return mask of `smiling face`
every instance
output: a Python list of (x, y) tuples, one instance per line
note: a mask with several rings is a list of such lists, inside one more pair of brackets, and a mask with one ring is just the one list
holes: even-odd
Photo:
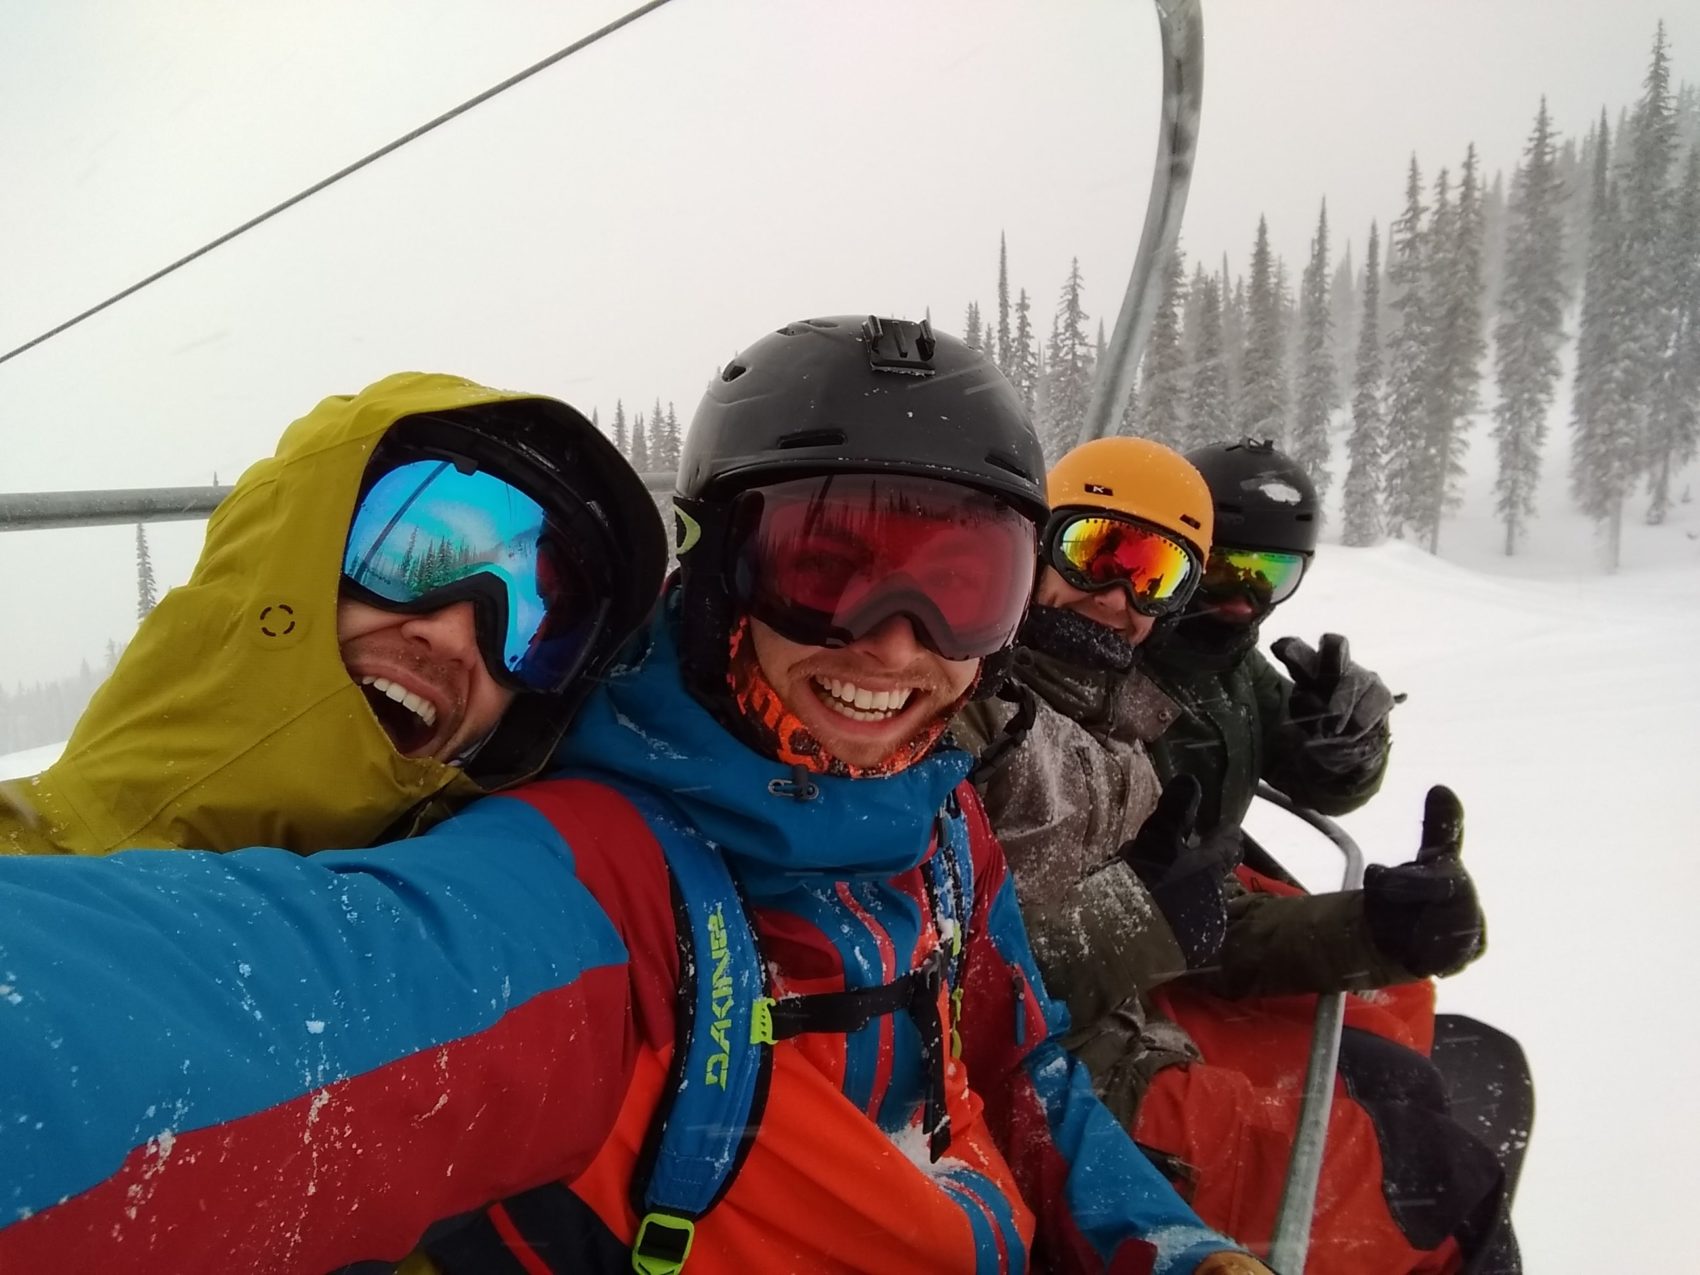
[(346, 670), (362, 691), (399, 754), (452, 763), (493, 732), (515, 694), (494, 680), (478, 647), (472, 602), (463, 601), (422, 614), (402, 614), (343, 597), (338, 603), (338, 642)]
[(749, 622), (755, 657), (765, 677), (784, 704), (829, 753), (852, 767), (879, 768), (915, 739), (944, 720), (971, 687), (979, 670), (980, 660), (947, 660), (921, 645), (908, 618), (895, 615), (868, 634), (845, 647), (831, 648), (794, 643), (756, 619)]
[(1054, 568), (1048, 566), (1044, 569), (1033, 599), (1039, 605), (1068, 610), (1114, 631), (1130, 645), (1137, 646), (1149, 636), (1156, 621), (1133, 608), (1126, 589), (1118, 584), (1093, 592), (1082, 591), (1068, 584)]

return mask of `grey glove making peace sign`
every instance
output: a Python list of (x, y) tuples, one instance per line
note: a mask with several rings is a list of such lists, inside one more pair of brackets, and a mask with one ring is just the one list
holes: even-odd
[(1376, 673), (1352, 662), (1346, 637), (1326, 633), (1315, 650), (1300, 638), (1284, 637), (1273, 643), (1272, 652), (1285, 665), (1294, 683), (1288, 707), (1291, 723), (1304, 739), (1307, 753), (1330, 770), (1342, 773), (1379, 763), (1388, 745), (1387, 717), (1398, 700)]

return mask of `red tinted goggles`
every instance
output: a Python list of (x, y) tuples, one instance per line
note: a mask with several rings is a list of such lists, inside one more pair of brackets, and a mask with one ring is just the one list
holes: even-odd
[(1136, 612), (1155, 617), (1170, 614), (1186, 604), (1200, 580), (1200, 563), (1193, 548), (1157, 527), (1129, 517), (1088, 510), (1062, 511), (1054, 515), (1047, 531), (1045, 550), (1047, 561), (1069, 585), (1089, 593), (1121, 585)]
[(919, 642), (948, 660), (967, 660), (996, 653), (1011, 642), (1024, 614), (1036, 575), (1037, 532), (1032, 520), (993, 496), (948, 482), (905, 475), (825, 474), (752, 489), (739, 496), (734, 510), (733, 594), (747, 612), (794, 642), (829, 647), (845, 646), (871, 633), (895, 615), (911, 620)]

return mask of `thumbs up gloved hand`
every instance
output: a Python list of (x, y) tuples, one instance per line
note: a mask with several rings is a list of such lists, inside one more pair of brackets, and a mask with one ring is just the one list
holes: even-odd
[(1118, 853), (1145, 885), (1174, 935), (1189, 969), (1202, 968), (1214, 963), (1226, 934), (1227, 908), (1222, 881), (1227, 866), (1220, 855), (1193, 836), (1201, 795), (1201, 786), (1195, 777), (1180, 774), (1166, 783), (1153, 812), (1141, 826), (1137, 835), (1122, 846)]
[(1393, 867), (1372, 865), (1365, 871), (1364, 906), (1370, 934), (1381, 951), (1411, 973), (1422, 977), (1455, 973), (1470, 963), (1485, 948), (1485, 922), (1471, 877), (1462, 862), (1463, 808), (1457, 796), (1444, 786), (1434, 786), (1426, 797), (1421, 845), (1414, 861)]
[(1397, 700), (1377, 674), (1352, 662), (1345, 636), (1325, 633), (1316, 649), (1296, 637), (1279, 638), (1272, 646), (1273, 654), (1286, 666), (1294, 685), (1288, 706), (1292, 723), (1304, 738), (1308, 756), (1329, 770), (1345, 775), (1377, 764), (1389, 745), (1387, 719)]

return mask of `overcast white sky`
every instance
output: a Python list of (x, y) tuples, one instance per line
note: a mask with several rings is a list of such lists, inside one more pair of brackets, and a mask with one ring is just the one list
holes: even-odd
[[(604, 408), (673, 399), (685, 417), (713, 368), (766, 329), (809, 313), (924, 310), (955, 327), (968, 299), (992, 303), (998, 233), (1008, 231), (1013, 282), (1032, 291), (1045, 329), (1071, 255), (1081, 257), (1092, 316), (1113, 319), (1144, 213), (1158, 93), (1155, 18), (1143, 0), (859, 0), (674, 0), (669, 6), (71, 332), (0, 367), (0, 491), (229, 481), (314, 402), (404, 367), (446, 370)], [(10, 348), (623, 11), (623, 1), (284, 0), (261, 6), (206, 0), (20, 0), (0, 7), (0, 350)], [(1189, 250), (1242, 263), (1260, 210), (1289, 260), (1300, 259), (1325, 193), (1340, 237), (1396, 209), (1410, 150), (1431, 169), (1477, 142), (1489, 171), (1513, 163), (1542, 91), (1566, 132), (1637, 94), (1655, 21), (1667, 19), (1678, 76), (1700, 80), (1700, 6), (1627, 0), (1206, 0), (1206, 113), (1185, 238)], [(9, 683), (69, 672), (133, 625), (132, 532), (112, 529), (0, 534), (0, 678)], [(153, 530), (161, 578), (182, 580), (199, 545), (200, 523)]]

